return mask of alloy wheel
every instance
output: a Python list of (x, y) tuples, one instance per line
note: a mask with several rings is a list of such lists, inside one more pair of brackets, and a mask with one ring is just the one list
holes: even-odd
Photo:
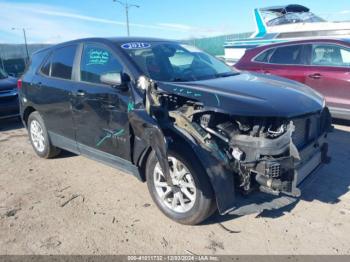
[(40, 124), (37, 120), (32, 120), (30, 126), (30, 133), (32, 141), (34, 146), (37, 151), (42, 152), (45, 150), (45, 142), (44, 133), (42, 128)]
[(186, 166), (180, 161), (174, 157), (169, 157), (168, 160), (169, 161), (170, 173), (173, 185), (172, 187), (167, 184), (165, 177), (160, 167), (159, 162), (156, 164), (153, 175), (155, 188), (158, 195), (162, 202), (170, 209), (175, 212), (182, 213), (189, 211), (193, 206), (195, 202), (196, 198), (197, 191), (195, 185), (193, 177)]

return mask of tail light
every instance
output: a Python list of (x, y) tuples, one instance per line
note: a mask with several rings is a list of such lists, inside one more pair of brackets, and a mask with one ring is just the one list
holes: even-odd
[(18, 79), (17, 84), (17, 88), (20, 89), (22, 88), (22, 79)]

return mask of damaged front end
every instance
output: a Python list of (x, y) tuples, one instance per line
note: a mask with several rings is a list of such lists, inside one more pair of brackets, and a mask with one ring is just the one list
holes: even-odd
[[(235, 115), (212, 107), (207, 107), (204, 102), (197, 99), (201, 94), (191, 91), (191, 97), (163, 90), (151, 81), (147, 81), (143, 84), (146, 91), (145, 101), (146, 107), (145, 111), (137, 110), (130, 112), (130, 122), (134, 129), (139, 130), (136, 135), (140, 137), (151, 147), (155, 150), (162, 169), (170, 186), (171, 182), (166, 159), (168, 143), (186, 143), (192, 149), (200, 163), (204, 168), (209, 177), (216, 196), (218, 209), (221, 214), (225, 214), (235, 208), (235, 191), (239, 191), (244, 194), (248, 194), (256, 190), (275, 195), (283, 193), (293, 196), (300, 196), (300, 191), (296, 186), (321, 163), (327, 161), (327, 150), (326, 135), (330, 127), (330, 117), (327, 107), (320, 112), (293, 118), (281, 117), (259, 117)], [(144, 132), (142, 128), (149, 126), (152, 120), (151, 132)], [(145, 120), (145, 112), (151, 121)], [(143, 117), (143, 121), (135, 121)]]

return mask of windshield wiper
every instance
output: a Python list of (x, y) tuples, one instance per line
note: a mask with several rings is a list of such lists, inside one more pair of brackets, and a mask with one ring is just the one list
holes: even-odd
[(171, 79), (170, 82), (184, 82), (191, 81), (189, 79), (179, 78), (181, 77), (178, 77)]
[(227, 73), (223, 73), (215, 74), (216, 79), (217, 78), (224, 77), (226, 77), (234, 76), (240, 73), (234, 72), (225, 72)]

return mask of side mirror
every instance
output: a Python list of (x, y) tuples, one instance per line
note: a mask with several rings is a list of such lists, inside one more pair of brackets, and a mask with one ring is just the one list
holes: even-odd
[(120, 73), (107, 73), (100, 76), (100, 82), (106, 84), (116, 87), (121, 86), (123, 82), (122, 79), (122, 74)]

